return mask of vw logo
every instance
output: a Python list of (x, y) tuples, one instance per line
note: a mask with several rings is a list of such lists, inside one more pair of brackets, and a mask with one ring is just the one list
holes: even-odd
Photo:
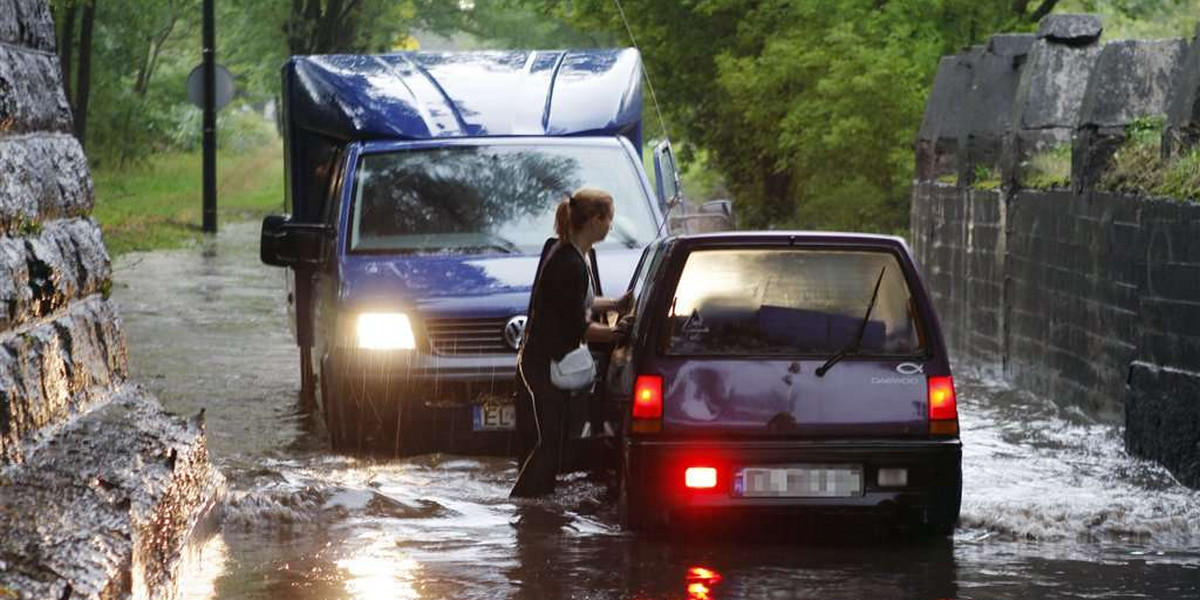
[(923, 373), (923, 365), (909, 362), (901, 363), (895, 367), (895, 370), (902, 375), (909, 376), (915, 375)]
[(527, 322), (527, 316), (523, 315), (511, 317), (506, 323), (503, 330), (503, 335), (505, 343), (513, 350), (518, 350), (523, 337)]

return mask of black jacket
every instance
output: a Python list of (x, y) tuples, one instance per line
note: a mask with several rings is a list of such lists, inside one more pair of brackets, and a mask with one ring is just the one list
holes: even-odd
[(533, 287), (530, 305), (530, 318), (526, 329), (522, 360), (537, 359), (559, 360), (566, 354), (580, 345), (588, 325), (586, 300), (589, 272), (581, 254), (568, 243), (555, 243), (542, 264)]

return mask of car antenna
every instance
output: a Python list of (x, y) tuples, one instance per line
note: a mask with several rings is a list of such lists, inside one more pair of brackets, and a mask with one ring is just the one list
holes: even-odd
[[(658, 118), (663, 136), (669, 146), (671, 146), (670, 135), (654, 89), (648, 68), (644, 68), (644, 74), (656, 114)], [(633, 46), (641, 55), (641, 51), (620, 0), (613, 0)], [(682, 202), (677, 202), (673, 204), (668, 203), (667, 210), (659, 227), (656, 237), (662, 237), (663, 229), (669, 223), (670, 213), (676, 205)], [(682, 190), (681, 182), (677, 181), (677, 189)]]

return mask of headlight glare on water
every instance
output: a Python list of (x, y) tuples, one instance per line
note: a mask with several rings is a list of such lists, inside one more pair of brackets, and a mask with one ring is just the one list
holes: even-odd
[(415, 348), (415, 338), (410, 321), (406, 314), (400, 313), (363, 313), (358, 315), (356, 326), (358, 348), (364, 349), (385, 350), (406, 350)]

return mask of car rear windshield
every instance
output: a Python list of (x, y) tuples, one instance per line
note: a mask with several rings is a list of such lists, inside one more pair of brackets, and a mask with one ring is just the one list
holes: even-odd
[(349, 247), (350, 252), (381, 253), (536, 253), (554, 232), (554, 213), (560, 200), (581, 186), (600, 187), (614, 197), (615, 213), (611, 234), (596, 247), (641, 247), (654, 238), (657, 231), (648, 198), (633, 161), (618, 145), (535, 145), (497, 144), (470, 146), (454, 146), (364, 155), (358, 168)]
[[(806, 355), (828, 356), (853, 343), (862, 328), (859, 355), (915, 356), (924, 353), (914, 302), (897, 256), (885, 251), (789, 249), (699, 250), (689, 254), (669, 308), (663, 343), (668, 354), (733, 356), (740, 355)], [(878, 280), (880, 287), (865, 327), (861, 327)]]

